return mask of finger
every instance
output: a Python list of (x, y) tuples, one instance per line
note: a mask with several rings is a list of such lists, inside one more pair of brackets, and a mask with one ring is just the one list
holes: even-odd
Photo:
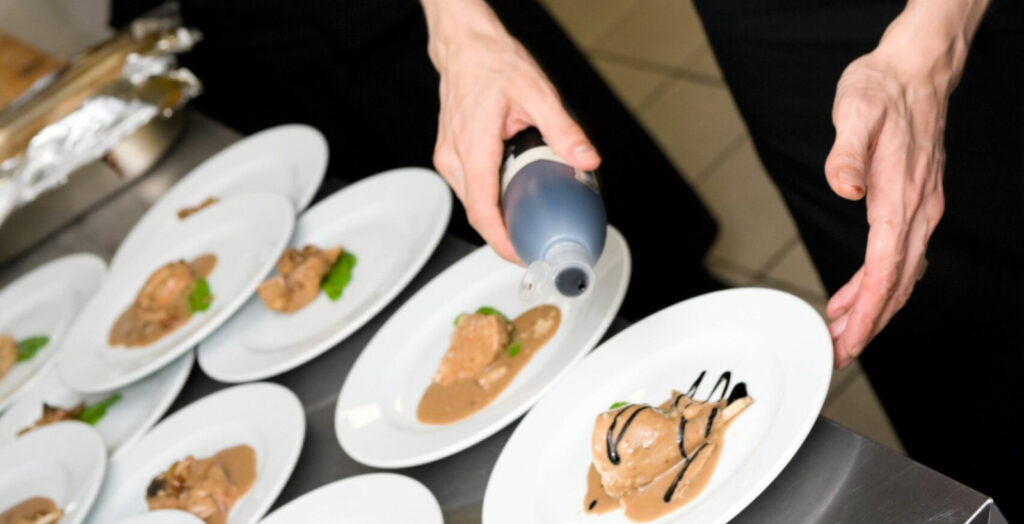
[[(887, 304), (892, 297), (900, 280), (900, 271), (904, 257), (905, 227), (898, 215), (886, 212), (871, 224), (862, 280), (854, 303), (849, 312), (850, 317), (842, 335), (836, 344), (836, 350), (842, 350), (849, 358), (856, 358), (870, 339), (875, 334), (879, 319)], [(899, 195), (892, 195), (888, 198), (900, 198)]]
[(881, 314), (873, 332), (872, 337), (876, 335), (883, 329), (899, 310), (903, 308), (909, 300), (920, 277), (930, 233), (927, 221), (922, 215), (917, 215), (910, 229), (907, 239), (907, 253), (903, 263), (899, 282), (891, 300), (890, 300)]
[(491, 247), (503, 258), (515, 263), (521, 263), (513, 247), (499, 209), (499, 170), (503, 148), (503, 143), (500, 137), (500, 120), (504, 117), (491, 114), (481, 116), (471, 130), (464, 133), (456, 151), (465, 171), (465, 204), (469, 222)]
[(600, 156), (581, 128), (567, 113), (553, 87), (546, 86), (537, 90), (522, 101), (525, 110), (529, 115), (549, 146), (561, 157), (575, 167), (584, 170), (592, 170), (597, 168), (601, 161)]
[(836, 130), (836, 138), (825, 164), (826, 178), (833, 191), (843, 198), (857, 200), (863, 197), (867, 186), (866, 179), (869, 166), (870, 150), (880, 131), (885, 118), (885, 102), (869, 96), (859, 95), (841, 95), (837, 96), (833, 114), (833, 120)]
[(827, 316), (831, 319), (835, 319), (847, 313), (852, 305), (859, 289), (863, 275), (863, 266), (861, 266), (851, 279), (829, 300), (826, 309)]

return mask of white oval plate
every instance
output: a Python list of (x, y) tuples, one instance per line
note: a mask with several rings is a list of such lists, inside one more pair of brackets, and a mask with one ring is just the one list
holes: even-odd
[[(697, 297), (659, 311), (606, 341), (553, 388), (521, 422), (505, 446), (490, 477), (483, 504), (483, 522), (490, 524), (520, 522), (553, 523), (629, 523), (620, 510), (594, 517), (583, 513), (593, 419), (616, 401), (660, 403), (675, 389), (686, 389), (704, 369), (713, 380), (725, 371), (731, 371), (733, 383), (745, 382), (754, 403), (730, 425), (716, 470), (704, 491), (690, 503), (657, 522), (721, 523), (730, 520), (768, 486), (801, 446), (821, 410), (831, 377), (832, 347), (827, 327), (813, 308), (792, 295), (773, 290), (750, 288), (723, 291)], [(697, 395), (708, 394), (715, 381), (705, 380)]]
[(15, 401), (18, 396), (32, 388), (43, 376), (58, 351), (66, 331), (80, 311), (100, 286), (105, 273), (105, 265), (101, 258), (88, 254), (76, 254), (60, 258), (43, 265), (16, 280), (0, 291), (0, 333), (6, 333), (18, 340), (31, 336), (44, 335), (50, 338), (48, 345), (39, 350), (35, 357), (25, 362), (16, 364), (0, 380), (0, 412)]
[(307, 125), (290, 124), (270, 128), (238, 141), (206, 160), (181, 179), (153, 204), (122, 241), (111, 260), (111, 272), (119, 272), (125, 262), (147, 250), (152, 244), (152, 239), (165, 237), (170, 230), (189, 221), (177, 219), (177, 210), (199, 204), (209, 196), (223, 200), (230, 197), (256, 192), (270, 192), (279, 194), (290, 200), (297, 214), (308, 205), (322, 181), (328, 163), (328, 148), (326, 140), (318, 130)]
[(41, 428), (0, 449), (0, 513), (5, 510), (31, 497), (45, 497), (53, 500), (57, 507), (65, 512), (59, 524), (77, 524), (83, 521), (94, 501), (102, 483), (107, 464), (107, 456), (103, 441), (95, 430), (86, 424), (78, 422), (62, 422)]
[[(182, 227), (136, 258), (119, 272), (111, 273), (99, 291), (85, 307), (68, 332), (57, 365), (62, 380), (71, 388), (82, 393), (104, 392), (122, 387), (159, 369), (187, 351), (229, 318), (253, 293), (260, 282), (276, 262), (292, 231), (295, 219), (290, 203), (281, 196), (268, 193), (235, 196), (194, 216)], [(154, 271), (169, 262), (181, 259), (191, 260), (205, 253), (214, 253), (219, 261), (208, 279), (215, 300), (207, 311), (195, 314), (186, 324), (145, 348), (110, 347), (107, 340), (111, 327), (124, 310), (132, 304), (139, 290)]]
[[(169, 365), (150, 376), (116, 392), (122, 396), (121, 400), (109, 408), (106, 415), (94, 426), (103, 439), (109, 453), (113, 454), (139, 437), (157, 421), (171, 405), (183, 386), (193, 366), (194, 353), (188, 352)], [(42, 414), (42, 403), (68, 408), (83, 402), (93, 404), (110, 396), (113, 392), (88, 395), (80, 395), (64, 385), (55, 369), (49, 369), (44, 378), (0, 416), (0, 448), (18, 438), (18, 431), (33, 424)]]
[(555, 335), (491, 404), (464, 420), (448, 425), (428, 425), (417, 421), (415, 411), (448, 345), (454, 317), (485, 305), (495, 307), (512, 317), (529, 308), (518, 301), (517, 291), (524, 269), (500, 259), (488, 246), (481, 247), (444, 271), (415, 294), (383, 325), (357, 359), (341, 390), (335, 414), (335, 430), (342, 448), (356, 461), (379, 468), (400, 468), (426, 463), (454, 454), (490, 436), (526, 411), (562, 374), (594, 347), (608, 328), (620, 306), (629, 281), (631, 260), (626, 242), (618, 231), (610, 227), (605, 248), (595, 270), (595, 283), (591, 293), (583, 300), (553, 300), (562, 312), (562, 323)]
[(190, 513), (178, 510), (155, 510), (130, 517), (119, 522), (118, 524), (204, 524), (204, 521)]
[(330, 523), (337, 524), (409, 524), (444, 524), (440, 506), (430, 491), (419, 482), (406, 476), (390, 473), (371, 473), (339, 480), (323, 486), (301, 496), (271, 513), (260, 524)]
[(405, 168), (386, 172), (348, 186), (316, 204), (302, 215), (297, 223), (292, 245), (299, 248), (309, 243), (322, 247), (342, 246), (357, 257), (352, 280), (338, 301), (332, 301), (322, 293), (306, 307), (290, 315), (268, 310), (258, 296), (253, 296), (239, 313), (201, 344), (198, 353), (199, 364), (206, 374), (222, 382), (242, 382), (267, 378), (297, 367), (333, 347), (368, 322), (400, 292), (424, 265), (438, 244), (450, 217), (451, 205), (450, 191), (439, 175), (426, 169)]
[(170, 415), (134, 444), (112, 459), (98, 502), (90, 517), (91, 522), (100, 523), (116, 522), (127, 517), (147, 512), (145, 493), (152, 478), (185, 456), (208, 457), (225, 448), (245, 444), (254, 448), (257, 458), (257, 478), (250, 490), (236, 502), (227, 519), (227, 524), (251, 524), (257, 522), (272, 504), (289, 478), (300, 453), (305, 433), (305, 415), (300, 400), (289, 390), (276, 384), (254, 383), (225, 389), (209, 395)]

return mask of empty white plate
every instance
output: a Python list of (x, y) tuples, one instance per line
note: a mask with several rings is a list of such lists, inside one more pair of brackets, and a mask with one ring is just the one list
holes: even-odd
[(386, 172), (350, 185), (316, 204), (299, 218), (291, 245), (297, 248), (310, 244), (323, 248), (341, 246), (358, 257), (352, 280), (336, 302), (322, 293), (311, 303), (295, 313), (287, 314), (268, 310), (258, 296), (253, 296), (242, 310), (201, 344), (198, 353), (200, 367), (212, 378), (225, 382), (240, 382), (263, 379), (292, 369), (320, 355), (360, 328), (390, 302), (420, 270), (436, 247), (449, 220), (451, 205), (450, 191), (439, 175), (426, 169), (406, 168)]
[[(112, 454), (140, 436), (154, 424), (171, 405), (183, 386), (193, 366), (194, 353), (188, 352), (169, 365), (150, 376), (116, 392), (122, 399), (109, 407), (104, 417), (94, 426), (104, 440), (108, 452)], [(63, 408), (70, 408), (81, 402), (91, 405), (106, 399), (115, 392), (84, 395), (76, 393), (63, 384), (54, 368), (45, 373), (45, 377), (0, 416), (0, 448), (18, 438), (17, 434), (20, 430), (33, 424), (42, 414), (44, 403)]]
[(432, 493), (418, 481), (405, 476), (389, 473), (373, 473), (342, 479), (316, 489), (292, 501), (271, 513), (260, 524), (328, 523), (339, 524), (443, 524), (442, 511)]
[(754, 402), (728, 428), (717, 468), (703, 492), (688, 504), (658, 521), (716, 523), (729, 521), (767, 487), (800, 447), (821, 410), (831, 377), (832, 347), (827, 327), (813, 308), (792, 295), (768, 289), (736, 289), (709, 294), (679, 303), (642, 320), (605, 342), (561, 380), (525, 417), (507, 443), (491, 474), (483, 505), (483, 521), (489, 524), (531, 522), (542, 523), (629, 523), (620, 510), (598, 516), (586, 515), (583, 510), (587, 474), (591, 461), (591, 438), (595, 417), (617, 401), (657, 404), (669, 397), (673, 388), (686, 391), (703, 369), (708, 371), (697, 396), (708, 395), (720, 373), (731, 370), (733, 384), (744, 381)]
[(117, 523), (120, 524), (204, 524), (204, 521), (190, 513), (178, 510), (155, 510), (127, 518)]
[(105, 270), (105, 263), (98, 257), (87, 254), (77, 254), (60, 258), (43, 265), (16, 280), (0, 291), (0, 334), (8, 334), (19, 340), (34, 336), (49, 336), (49, 343), (38, 351), (32, 359), (14, 365), (0, 380), (0, 412), (15, 401), (16, 397), (29, 389), (41, 378), (56, 354), (66, 331), (79, 312), (100, 286)]
[(609, 228), (605, 249), (595, 269), (595, 279), (591, 294), (580, 300), (554, 299), (563, 318), (556, 334), (492, 403), (466, 419), (447, 425), (427, 425), (416, 420), (416, 409), (447, 348), (454, 318), (460, 313), (473, 311), (482, 306), (491, 306), (513, 317), (529, 308), (518, 301), (518, 288), (524, 269), (500, 259), (488, 246), (481, 247), (437, 276), (387, 320), (357, 359), (342, 388), (335, 413), (335, 429), (342, 448), (355, 460), (374, 467), (397, 468), (426, 463), (454, 454), (486, 438), (525, 412), (561, 375), (597, 344), (619, 309), (629, 281), (631, 263), (627, 244), (617, 229)]
[(102, 439), (92, 427), (80, 422), (62, 422), (39, 429), (0, 449), (0, 513), (29, 498), (40, 497), (50, 498), (64, 514), (59, 524), (77, 524), (83, 521), (94, 501), (102, 483), (107, 463), (107, 455)]
[(208, 457), (225, 448), (246, 444), (255, 449), (257, 460), (257, 478), (248, 492), (235, 503), (227, 519), (227, 524), (251, 524), (257, 522), (272, 504), (289, 478), (300, 453), (305, 433), (305, 417), (302, 405), (290, 390), (276, 384), (256, 383), (229, 388), (209, 395), (170, 415), (134, 444), (113, 458), (97, 504), (90, 517), (91, 522), (102, 523), (115, 522), (147, 511), (145, 494), (152, 478), (164, 471), (175, 461), (191, 455), (197, 458)]
[[(143, 377), (169, 363), (187, 351), (230, 317), (249, 298), (277, 260), (291, 234), (295, 219), (290, 202), (277, 194), (257, 193), (230, 198), (190, 218), (187, 223), (110, 275), (73, 324), (62, 346), (58, 366), (61, 378), (70, 388), (83, 393), (104, 392), (119, 388)], [(139, 348), (111, 347), (108, 342), (109, 332), (116, 320), (134, 301), (139, 291), (152, 273), (169, 262), (184, 259), (190, 261), (206, 253), (217, 255), (217, 265), (207, 279), (214, 299), (208, 310), (194, 314), (184, 325), (148, 346)]]
[(272, 192), (287, 197), (297, 213), (305, 208), (313, 197), (323, 178), (328, 160), (328, 147), (325, 139), (319, 131), (307, 125), (291, 124), (270, 128), (240, 140), (209, 158), (180, 180), (155, 202), (128, 234), (119, 246), (110, 263), (112, 272), (120, 270), (124, 262), (148, 249), (155, 239), (160, 239), (167, 235), (169, 230), (188, 222), (192, 217), (183, 221), (178, 219), (177, 213), (180, 209), (198, 205), (209, 197), (223, 199), (253, 192)]

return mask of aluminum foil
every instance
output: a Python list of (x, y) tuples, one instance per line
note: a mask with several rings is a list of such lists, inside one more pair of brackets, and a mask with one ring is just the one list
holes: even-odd
[(41, 130), (30, 141), (23, 155), (0, 162), (0, 223), (12, 209), (34, 199), (40, 194), (63, 184), (71, 173), (84, 165), (102, 158), (108, 150), (158, 116), (169, 116), (201, 91), (201, 85), (197, 78), (185, 68), (178, 68), (175, 54), (189, 49), (202, 37), (197, 31), (173, 27), (174, 20), (139, 20), (131, 26), (132, 34), (139, 36), (155, 30), (163, 32), (152, 49), (144, 53), (133, 53), (127, 57), (119, 79), (83, 103), (78, 109)]

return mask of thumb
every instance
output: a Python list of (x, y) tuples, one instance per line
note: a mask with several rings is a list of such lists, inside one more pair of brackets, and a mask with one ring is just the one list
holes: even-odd
[(561, 157), (567, 162), (577, 168), (584, 170), (594, 170), (600, 165), (601, 160), (595, 148), (581, 128), (566, 112), (557, 96), (548, 97), (533, 110), (528, 111), (536, 126), (549, 146)]
[(826, 178), (832, 190), (841, 197), (851, 200), (858, 200), (864, 196), (866, 184), (866, 170), (868, 154), (868, 138), (848, 128), (837, 127), (837, 134), (835, 142), (829, 154), (825, 164), (825, 172)]

